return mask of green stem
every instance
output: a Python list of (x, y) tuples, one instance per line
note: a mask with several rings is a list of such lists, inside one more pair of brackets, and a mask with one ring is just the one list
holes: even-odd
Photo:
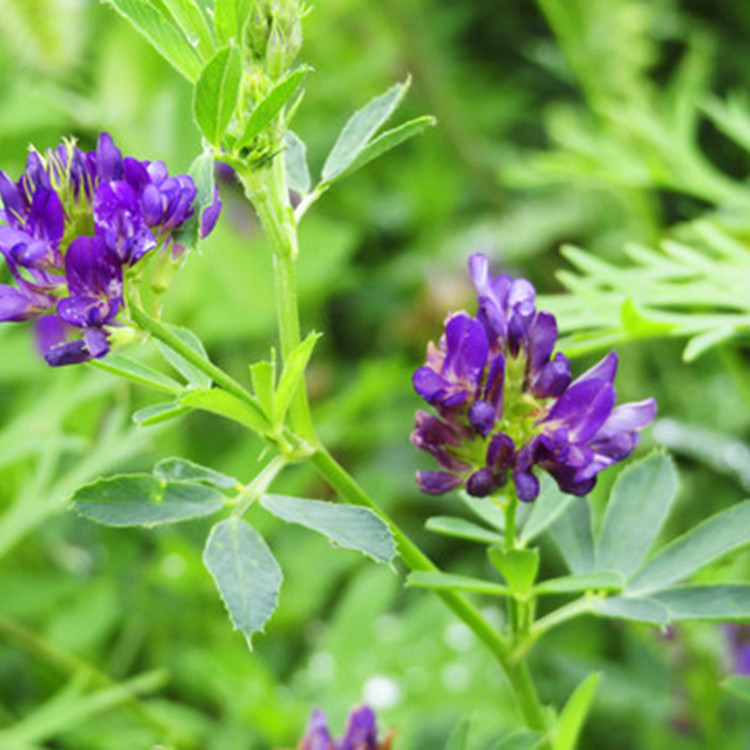
[[(501, 633), (493, 628), (474, 605), (459, 593), (449, 590), (437, 590), (436, 593), (453, 612), (461, 619), (490, 650), (503, 669), (512, 687), (525, 722), (530, 729), (546, 731), (546, 722), (542, 706), (530, 677), (527, 666), (523, 663), (514, 662), (510, 657), (511, 646)], [(321, 447), (311, 456), (310, 461), (321, 475), (347, 502), (367, 507), (377, 513), (389, 526), (399, 549), (400, 556), (411, 570), (433, 572), (439, 570), (398, 526), (367, 494), (326, 449)]]
[(198, 352), (193, 349), (164, 325), (148, 315), (139, 307), (131, 302), (128, 307), (128, 313), (133, 323), (140, 329), (149, 333), (164, 343), (203, 372), (211, 377), (215, 383), (250, 406), (263, 420), (265, 417), (256, 400), (249, 391), (237, 381)]
[(254, 478), (245, 488), (241, 495), (237, 498), (236, 505), (233, 511), (234, 515), (241, 516), (265, 493), (270, 485), (287, 463), (289, 459), (284, 455), (278, 455), (269, 462)]

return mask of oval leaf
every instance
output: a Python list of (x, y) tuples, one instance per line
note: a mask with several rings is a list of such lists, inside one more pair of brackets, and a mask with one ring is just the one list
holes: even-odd
[(168, 482), (147, 474), (133, 474), (102, 479), (79, 488), (71, 498), (71, 507), (78, 514), (103, 525), (120, 527), (135, 526), (150, 526), (179, 522), (212, 514), (225, 506), (224, 496), (214, 488), (195, 482)]
[(161, 460), (154, 468), (154, 475), (166, 481), (194, 481), (206, 483), (224, 490), (237, 488), (239, 484), (237, 479), (196, 463), (182, 458), (173, 457)]
[(674, 587), (652, 594), (651, 598), (657, 601), (667, 609), (671, 618), (676, 621), (687, 620), (700, 620), (750, 622), (750, 584), (726, 584), (724, 585), (702, 585)]
[(639, 569), (652, 547), (668, 514), (677, 491), (677, 475), (672, 459), (664, 453), (654, 452), (644, 459), (629, 466), (618, 476), (611, 493), (596, 551), (597, 567), (601, 569), (618, 570), (629, 577)]
[(601, 677), (601, 673), (592, 673), (579, 685), (571, 696), (561, 713), (558, 723), (554, 745), (554, 750), (576, 750), (579, 737), (589, 711), (597, 687)]
[(245, 635), (250, 646), (252, 635), (257, 632), (261, 632), (275, 610), (283, 577), (278, 563), (263, 539), (255, 529), (242, 519), (233, 516), (213, 526), (207, 541), (203, 556), (204, 563), (215, 581), (235, 629), (240, 631)]
[(570, 570), (576, 574), (590, 571), (594, 565), (594, 546), (593, 541), (591, 512), (588, 498), (581, 498), (572, 503), (558, 520), (550, 527), (551, 535)]
[(454, 517), (439, 516), (430, 518), (426, 523), (426, 528), (431, 531), (452, 537), (459, 538), (486, 544), (499, 544), (503, 542), (502, 536), (479, 525), (462, 518)]
[(300, 498), (269, 494), (262, 497), (260, 501), (262, 506), (271, 513), (282, 520), (302, 525), (326, 536), (336, 545), (349, 549), (358, 550), (379, 563), (389, 564), (397, 553), (395, 542), (387, 524), (371, 510), (362, 507)]

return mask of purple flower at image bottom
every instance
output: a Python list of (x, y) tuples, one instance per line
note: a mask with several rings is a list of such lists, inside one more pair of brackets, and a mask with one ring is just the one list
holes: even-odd
[[(128, 270), (159, 247), (176, 257), (184, 250), (177, 240), (180, 230), (194, 217), (197, 192), (193, 179), (186, 175), (170, 176), (164, 163), (124, 158), (108, 133), (101, 133), (95, 150), (86, 153), (68, 141), (42, 154), (32, 150), (24, 172), (16, 183), (0, 170), (0, 248), (14, 284), (0, 284), (0, 322), (37, 321), (37, 341), (47, 362), (55, 366), (80, 362), (105, 356), (109, 350), (107, 327), (117, 325), (117, 314), (124, 308), (123, 285)], [(202, 237), (213, 229), (222, 206), (216, 192), (213, 203), (199, 217)]]
[(477, 296), (478, 308), (475, 318), (462, 311), (449, 316), (438, 346), (428, 345), (426, 363), (413, 374), (414, 389), (437, 413), (418, 411), (411, 439), (416, 447), (433, 455), (441, 470), (419, 471), (416, 479), (424, 493), (440, 494), (462, 487), (471, 495), (481, 497), (493, 494), (511, 481), (520, 500), (535, 500), (540, 490), (536, 469), (546, 470), (566, 494), (585, 495), (592, 489), (601, 470), (628, 457), (640, 441), (639, 431), (652, 422), (657, 412), (654, 399), (617, 406), (614, 381), (619, 361), (614, 351), (573, 381), (567, 357), (555, 350), (558, 332), (554, 315), (536, 309), (534, 288), (528, 281), (504, 275), (492, 278), (487, 257), (477, 253), (468, 261)]
[(340, 740), (334, 739), (331, 734), (325, 714), (319, 710), (314, 711), (309, 722), (304, 736), (298, 746), (298, 750), (390, 750), (393, 737), (392, 733), (379, 742), (375, 713), (368, 706), (364, 705), (352, 710), (349, 716), (345, 734)]

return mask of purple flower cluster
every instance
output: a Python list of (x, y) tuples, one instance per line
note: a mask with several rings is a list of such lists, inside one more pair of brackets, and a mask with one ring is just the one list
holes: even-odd
[[(184, 250), (174, 236), (195, 214), (196, 185), (188, 175), (170, 176), (163, 162), (139, 161), (122, 155), (108, 134), (102, 133), (94, 151), (84, 152), (68, 141), (42, 154), (32, 150), (24, 173), (16, 183), (0, 170), (0, 197), (4, 206), (0, 214), (0, 250), (16, 285), (0, 285), (0, 321), (37, 320), (37, 337), (47, 362), (54, 366), (76, 363), (105, 356), (109, 349), (107, 326), (113, 325), (123, 305), (123, 286), (130, 269), (158, 246), (176, 257)], [(216, 194), (214, 202), (201, 216), (201, 234), (206, 237), (215, 224), (222, 206)]]
[(379, 742), (375, 715), (368, 706), (362, 706), (351, 711), (349, 718), (345, 735), (341, 740), (334, 740), (329, 730), (325, 714), (319, 710), (314, 711), (309, 723), (305, 734), (299, 745), (298, 750), (389, 750), (391, 746), (392, 734)]
[(639, 441), (638, 431), (653, 421), (657, 410), (653, 399), (617, 406), (613, 384), (619, 359), (614, 352), (573, 381), (569, 362), (561, 352), (554, 354), (558, 328), (553, 314), (535, 309), (535, 289), (528, 281), (504, 275), (492, 278), (487, 257), (477, 253), (468, 262), (479, 302), (476, 318), (462, 312), (449, 316), (439, 346), (429, 345), (425, 365), (414, 372), (413, 383), (418, 394), (437, 410), (439, 417), (419, 410), (411, 440), (416, 447), (431, 454), (444, 470), (417, 472), (419, 488), (430, 494), (441, 494), (462, 486), (473, 496), (484, 497), (501, 489), (511, 475), (520, 500), (533, 501), (540, 491), (534, 467), (549, 471), (564, 492), (582, 496), (592, 489), (601, 470), (629, 456)]

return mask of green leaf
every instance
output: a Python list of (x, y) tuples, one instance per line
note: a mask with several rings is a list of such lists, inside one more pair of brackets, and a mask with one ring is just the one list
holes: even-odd
[(311, 178), (307, 162), (306, 145), (293, 131), (287, 131), (284, 137), (284, 159), (287, 185), (294, 191), (303, 195), (308, 193), (311, 187)]
[(156, 477), (166, 481), (193, 481), (202, 482), (214, 486), (219, 489), (228, 490), (236, 489), (240, 483), (233, 477), (229, 476), (210, 468), (179, 457), (172, 457), (160, 460), (154, 468), (153, 473)]
[(520, 537), (523, 542), (530, 542), (545, 530), (559, 517), (564, 513), (570, 503), (577, 500), (573, 496), (563, 493), (552, 478), (545, 474), (541, 479), (541, 485), (540, 494), (534, 502), (531, 512), (523, 527)]
[(503, 536), (462, 518), (439, 516), (430, 518), (426, 521), (426, 528), (431, 531), (449, 536), (487, 544), (497, 544), (503, 542)]
[(170, 401), (146, 407), (135, 412), (132, 417), (134, 423), (141, 427), (145, 427), (163, 423), (179, 417), (190, 412), (189, 408), (184, 406), (178, 401)]
[(378, 562), (388, 564), (397, 554), (396, 545), (388, 525), (370, 509), (362, 507), (280, 495), (266, 494), (260, 500), (261, 505), (268, 511), (284, 521), (299, 524), (326, 536), (337, 546), (359, 551)]
[(664, 453), (654, 452), (647, 457), (625, 468), (617, 478), (610, 497), (597, 547), (596, 557), (598, 569), (618, 570), (629, 577), (639, 569), (653, 545), (668, 514), (677, 491), (677, 475), (672, 459)]
[(256, 411), (250, 405), (231, 394), (218, 388), (186, 391), (180, 400), (184, 406), (205, 410), (237, 422), (262, 435), (268, 433), (269, 425), (258, 406)]
[(578, 739), (590, 709), (593, 698), (601, 677), (601, 673), (592, 673), (578, 686), (562, 710), (557, 726), (554, 744), (554, 750), (575, 750), (578, 746)]
[(195, 86), (193, 108), (196, 121), (205, 138), (215, 146), (219, 145), (237, 106), (243, 69), (242, 55), (235, 45), (218, 51), (203, 70)]
[(669, 613), (663, 605), (651, 598), (638, 598), (616, 597), (593, 603), (593, 609), (597, 614), (607, 617), (651, 624), (663, 629), (668, 625), (670, 620)]
[(409, 88), (410, 78), (405, 81), (395, 85), (383, 94), (373, 99), (363, 108), (357, 111), (346, 123), (327, 158), (322, 171), (322, 181), (326, 184), (344, 172), (361, 153), (374, 134), (393, 113), (400, 103)]
[(746, 702), (750, 703), (750, 677), (736, 675), (732, 675), (724, 680), (721, 685), (725, 690), (734, 696)]
[(534, 587), (533, 592), (537, 594), (558, 594), (592, 590), (621, 590), (625, 585), (624, 577), (619, 573), (612, 571), (600, 571), (598, 572), (577, 574), (546, 580)]
[(669, 585), (685, 579), (696, 571), (737, 549), (750, 543), (750, 501), (745, 501), (713, 516), (666, 546), (637, 574), (628, 587), (629, 591), (641, 593), (664, 588)]
[(197, 52), (174, 23), (153, 6), (143, 0), (108, 0), (115, 10), (125, 17), (178, 72), (189, 81), (195, 82), (201, 73), (202, 66)]
[(501, 547), (495, 546), (488, 549), (489, 559), (503, 576), (512, 590), (518, 593), (524, 593), (531, 589), (535, 581), (539, 566), (539, 552), (535, 549), (516, 549), (506, 550)]
[(276, 425), (281, 425), (294, 395), (304, 377), (305, 371), (314, 347), (321, 335), (314, 332), (308, 335), (286, 358), (276, 394), (275, 401), (275, 413)]
[[(213, 380), (204, 372), (161, 341), (157, 341), (158, 347), (165, 358), (188, 382), (191, 387), (202, 389), (210, 388)], [(172, 325), (167, 325), (169, 330), (203, 358), (208, 359), (206, 351), (201, 341), (193, 332), (188, 329)]]
[(247, 121), (244, 131), (234, 144), (234, 149), (238, 150), (249, 145), (272, 121), (295, 92), (303, 79), (312, 69), (306, 65), (294, 70), (273, 87), (266, 97), (253, 109)]
[(227, 609), (234, 627), (244, 634), (250, 647), (253, 634), (262, 631), (275, 610), (283, 576), (277, 561), (259, 533), (245, 521), (234, 515), (213, 527), (207, 540), (203, 556), (204, 563), (212, 575)]
[(415, 571), (407, 576), (407, 585), (416, 588), (424, 588), (434, 590), (452, 590), (472, 593), (507, 597), (511, 595), (511, 590), (506, 586), (492, 582), (461, 575), (443, 573), (436, 571)]
[(444, 750), (467, 750), (470, 730), (470, 722), (468, 718), (462, 718), (452, 731)]
[(581, 498), (571, 503), (566, 511), (551, 527), (550, 532), (554, 541), (570, 570), (574, 573), (583, 573), (592, 570), (594, 566), (594, 551), (591, 512), (588, 498)]
[(90, 365), (140, 384), (148, 386), (160, 391), (172, 394), (180, 394), (184, 389), (184, 385), (154, 369), (126, 356), (118, 354), (109, 354), (106, 358), (98, 360), (90, 360)]
[(733, 621), (744, 622), (750, 621), (750, 584), (726, 584), (722, 585), (693, 585), (673, 587), (651, 594), (651, 598), (657, 601), (667, 609), (671, 618), (676, 621), (689, 620)]
[(196, 482), (168, 482), (147, 474), (131, 474), (101, 479), (77, 489), (71, 499), (71, 507), (78, 514), (103, 525), (123, 527), (130, 526), (149, 526), (179, 522), (212, 514), (225, 506), (224, 496), (215, 489)]
[(180, 27), (188, 41), (196, 50), (200, 58), (204, 60), (210, 58), (215, 50), (213, 35), (204, 15), (194, 0), (162, 0), (169, 11)]
[(368, 143), (345, 169), (330, 178), (325, 182), (329, 184), (335, 180), (349, 175), (409, 139), (423, 132), (428, 128), (433, 126), (438, 122), (433, 116), (424, 116), (407, 122), (382, 134)]
[(504, 530), (505, 519), (502, 510), (493, 502), (488, 498), (476, 498), (469, 495), (465, 492), (460, 492), (459, 495), (461, 499), (473, 513), (486, 523), (500, 531)]
[(254, 394), (261, 408), (266, 415), (271, 424), (275, 424), (275, 363), (262, 361), (254, 364), (250, 366), (250, 371)]
[(244, 27), (253, 5), (252, 0), (214, 0), (214, 14), (216, 34), (221, 44), (228, 44), (233, 38), (239, 44), (242, 40)]

